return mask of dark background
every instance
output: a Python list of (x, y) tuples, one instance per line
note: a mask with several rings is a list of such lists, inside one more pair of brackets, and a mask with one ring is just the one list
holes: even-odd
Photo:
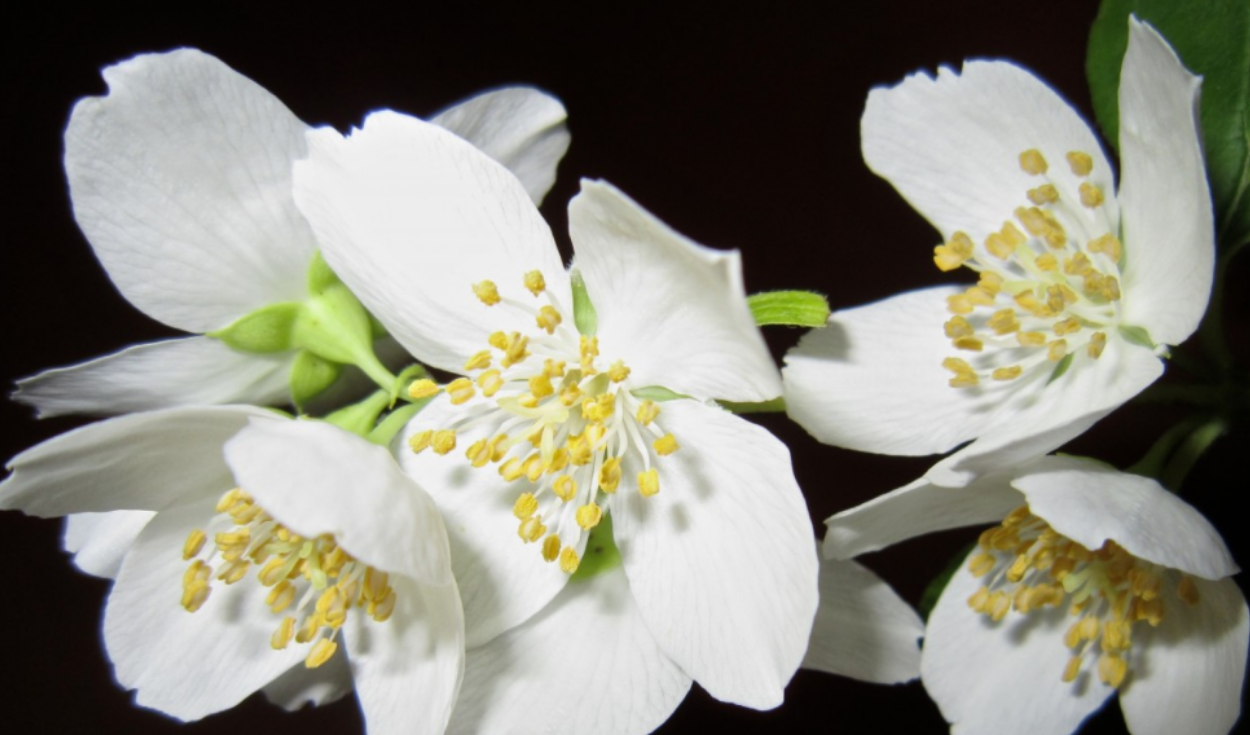
[[(74, 99), (105, 92), (98, 69), (139, 52), (191, 45), (210, 52), (276, 94), (305, 122), (347, 128), (373, 109), (387, 107), (424, 116), (484, 88), (511, 83), (534, 84), (564, 99), (574, 142), (543, 209), (567, 254), (564, 207), (583, 176), (608, 179), (681, 232), (706, 245), (743, 250), (749, 291), (800, 287), (825, 292), (836, 309), (942, 281), (928, 255), (938, 236), (889, 187), (866, 170), (859, 153), (858, 122), (867, 90), (915, 71), (972, 57), (1011, 58), (1047, 79), (1088, 118), (1090, 110), (1083, 72), (1084, 49), (1096, 2), (1057, 0), (1043, 4), (948, 0), (941, 2), (880, 2), (867, 7), (761, 4), (733, 11), (711, 4), (701, 10), (593, 9), (589, 3), (560, 8), (412, 3), (399, 15), (348, 2), (331, 14), (308, 6), (254, 8), (230, 2), (179, 10), (161, 6), (77, 10), (46, 2), (28, 20), (6, 20), (5, 40), (3, 265), (3, 384), (46, 367), (68, 364), (174, 332), (139, 313), (114, 291), (73, 222), (61, 165), (61, 133)], [(0, 606), (4, 645), (0, 701), (7, 732), (271, 733), (301, 728), (350, 733), (362, 730), (354, 700), (286, 716), (255, 696), (234, 710), (185, 727), (134, 706), (114, 681), (97, 632), (108, 583), (77, 573), (59, 550), (60, 523), (0, 513), (0, 548), (5, 586)], [(799, 672), (781, 709), (761, 714), (713, 701), (697, 687), (661, 732), (945, 731), (943, 720), (917, 683), (902, 687), (870, 686), (822, 674)], [(914, 479), (932, 462), (856, 454), (819, 445), (782, 416), (761, 420), (791, 446), (817, 530), (822, 518)], [(1223, 441), (1192, 475), (1186, 495), (1219, 525), (1244, 564), (1245, 546), (1231, 502), (1242, 481), (1227, 479), (1248, 445), (1244, 429)], [(1125, 466), (1135, 460), (1179, 414), (1156, 407), (1128, 407), (1082, 438), (1073, 448)], [(942, 534), (865, 558), (914, 604), (927, 583), (970, 538), (967, 532)], [(72, 418), (36, 422), (24, 407), (3, 403), (1, 459), (83, 422)], [(1247, 325), (1246, 275), (1236, 272), (1230, 285), (1230, 315), (1243, 349)], [(1119, 710), (1113, 702), (1085, 732), (1122, 732)], [(768, 335), (778, 357), (798, 339), (798, 330), (774, 329)]]

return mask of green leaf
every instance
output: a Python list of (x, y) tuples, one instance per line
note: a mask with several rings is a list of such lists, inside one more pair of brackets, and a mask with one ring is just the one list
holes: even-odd
[(301, 351), (293, 364), (290, 376), (290, 386), (293, 403), (301, 410), (307, 402), (330, 386), (339, 376), (342, 370), (342, 365), (324, 359), (308, 351)]
[(1169, 42), (1189, 70), (1204, 77), (1201, 99), (1201, 121), (1205, 154), (1216, 214), (1217, 236), (1222, 250), (1238, 247), (1250, 238), (1250, 72), (1250, 4), (1244, 0), (1104, 0), (1091, 31), (1086, 67), (1096, 117), (1111, 144), (1118, 147), (1118, 95), (1120, 70), (1128, 39), (1128, 17), (1131, 13), (1155, 27)]
[(287, 302), (266, 306), (242, 317), (229, 326), (206, 335), (219, 340), (236, 350), (251, 353), (272, 353), (285, 351), (292, 348), (292, 332), (302, 310), (302, 304)]
[(1147, 330), (1141, 327), (1133, 326), (1125, 326), (1123, 325), (1118, 327), (1118, 332), (1124, 339), (1130, 343), (1150, 349), (1154, 349), (1157, 345), (1151, 338)]
[(586, 336), (595, 336), (597, 331), (597, 314), (588, 294), (584, 281), (575, 268), (570, 274), (573, 297), (574, 322), (579, 334)]
[(808, 291), (792, 290), (759, 293), (748, 297), (748, 305), (758, 326), (772, 326), (777, 325), (816, 328), (825, 326), (831, 310), (824, 295)]

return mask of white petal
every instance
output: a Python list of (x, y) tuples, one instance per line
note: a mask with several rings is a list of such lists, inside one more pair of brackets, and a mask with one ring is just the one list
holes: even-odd
[(1214, 224), (1199, 131), (1198, 108), (1201, 79), (1188, 72), (1164, 39), (1152, 27), (1130, 18), (1128, 49), (1123, 62), (1119, 95), (1122, 174), (1121, 201), (1126, 260), (1123, 282), (1123, 315), (1126, 323), (1145, 327), (1156, 342), (1175, 345), (1184, 341), (1197, 327), (1206, 309), (1212, 285), (1215, 247)]
[(404, 474), (386, 449), (323, 421), (253, 421), (225, 444), (225, 457), (239, 486), (255, 497), (257, 503), (282, 524), (307, 537), (331, 533), (348, 553), (371, 566), (431, 584), (444, 585), (452, 583), (447, 537), (438, 509), (420, 486)]
[(1238, 573), (1238, 568), (1218, 531), (1194, 508), (1149, 478), (1122, 472), (1093, 461), (1070, 457), (1047, 457), (1014, 479), (1011, 484), (1023, 492), (1033, 513), (1044, 519), (1058, 532), (1092, 550), (1099, 548), (1110, 538), (1134, 556), (1206, 579), (1216, 580)]
[(318, 668), (310, 669), (302, 665), (294, 666), (265, 686), (261, 690), (269, 701), (289, 711), (296, 711), (307, 705), (320, 706), (337, 700), (353, 691), (352, 674), (345, 655), (335, 655)]
[(1121, 706), (1130, 731), (1135, 735), (1166, 735), (1183, 732), (1189, 735), (1223, 735), (1231, 731), (1240, 714), (1248, 645), (1250, 641), (1250, 617), (1244, 597), (1233, 580), (1225, 579), (1217, 582), (1196, 580), (1201, 602), (1192, 608), (1182, 604), (1169, 606), (1161, 625), (1155, 630), (1144, 629), (1140, 641), (1135, 639), (1132, 651), (1141, 653), (1141, 665), (1130, 669), (1129, 680), (1120, 694)]
[(345, 643), (368, 732), (372, 735), (406, 735), (410, 733), (440, 733), (446, 727), (459, 690), (465, 662), (463, 615), (455, 583), (435, 586), (400, 577), (392, 577), (392, 585), (397, 596), (395, 609), (390, 619), (380, 623), (365, 615), (350, 615), (345, 627)]
[(687, 399), (664, 403), (657, 423), (676, 437), (682, 448), (671, 456), (659, 458), (660, 493), (648, 498), (624, 488), (610, 499), (615, 536), (640, 613), (665, 653), (715, 698), (762, 710), (777, 706), (806, 649), (818, 601), (818, 561), (809, 517), (784, 445), (765, 430), (725, 411)]
[(389, 111), (371, 114), (363, 127), (346, 139), (328, 128), (309, 133), (310, 158), (295, 165), (295, 198), (323, 245), (328, 263), (369, 309), (410, 352), (426, 363), (449, 371), (462, 371), (465, 359), (485, 347), (488, 335), (495, 330), (534, 332), (534, 318), (506, 305), (487, 307), (476, 298), (471, 285), (484, 280), (494, 280), (503, 296), (538, 303), (523, 286), (523, 274), (536, 268), (544, 274), (548, 287), (567, 309), (572, 302), (567, 277), (550, 232), (520, 182), (510, 172), (460, 138), (436, 126)]
[(570, 138), (565, 122), (567, 117), (565, 109), (559, 100), (536, 89), (521, 87), (511, 87), (483, 93), (443, 111), (428, 121), (458, 135), (509, 169), (523, 184), (535, 204), (540, 203), (555, 181), (557, 164), (568, 149)]
[(999, 521), (1016, 508), (1024, 504), (1024, 497), (1008, 484), (1008, 476), (998, 474), (984, 477), (966, 486), (940, 486), (925, 477), (825, 520), (827, 528), (823, 550), (828, 559), (846, 559), (881, 549), (900, 541), (925, 534), (948, 529)]
[(213, 57), (188, 48), (162, 54), (143, 55), (104, 70), (109, 96), (83, 99), (75, 107), (65, 134), (65, 164), (76, 219), (118, 289), (136, 306), (159, 321), (187, 331), (206, 332), (223, 326), (265, 304), (304, 298), (306, 271), (316, 245), (291, 196), (291, 163), (305, 153), (304, 126), (278, 99)]
[[(491, 427), (481, 425), (475, 430), (457, 433), (458, 448), (444, 457), (428, 449), (418, 456), (401, 444), (400, 463), (406, 473), (424, 487), (443, 514), (451, 547), (452, 568), (465, 608), (466, 642), (470, 648), (483, 644), (503, 631), (515, 627), (543, 608), (567, 582), (569, 577), (554, 564), (544, 562), (537, 546), (523, 543), (517, 535), (518, 521), (512, 512), (517, 497), (528, 488), (524, 481), (505, 484), (494, 466), (471, 468), (463, 453), (471, 443), (490, 434)], [(417, 430), (445, 428), (460, 411), (451, 405), (443, 394), (418, 414), (403, 432), (405, 443)]]
[(821, 600), (803, 667), (882, 684), (902, 683), (917, 678), (920, 673), (920, 640), (924, 634), (924, 623), (913, 609), (876, 575), (864, 567), (853, 562), (827, 560), (821, 563), (820, 582)]
[(77, 413), (112, 415), (153, 410), (172, 406), (240, 403), (266, 405), (289, 403), (289, 374), (295, 353), (249, 354), (236, 351), (217, 340), (205, 337), (189, 337), (131, 346), (119, 352), (69, 367), (52, 369), (19, 381), (12, 399), (35, 407), (40, 418)]
[(1071, 654), (1063, 642), (1064, 633), (1071, 620), (1065, 607), (1035, 611), (1027, 615), (1011, 612), (997, 624), (972, 610), (965, 602), (982, 584), (966, 570), (966, 563), (953, 577), (929, 617), (921, 662), (922, 682), (951, 726), (951, 733), (961, 735), (1071, 735), (1085, 717), (1100, 707), (1115, 690), (1099, 682), (1089, 662), (1073, 683), (1066, 684), (1060, 680)]
[(271, 413), (259, 408), (231, 406), (223, 407), (179, 408), (129, 415), (94, 423), (52, 438), (14, 457), (7, 466), (11, 473), (0, 485), (0, 509), (20, 509), (27, 514), (48, 517), (77, 513), (122, 510), (160, 510), (206, 493), (222, 492), (233, 484), (220, 450), (224, 442), (248, 423), (249, 417), (276, 418)]
[[(1025, 193), (1049, 179), (1027, 175), (1019, 166), (1019, 154), (1032, 148), (1040, 151), (1052, 167), (1066, 169), (1065, 154), (1072, 150), (1090, 154), (1095, 162), (1089, 180), (1108, 193), (1105, 209), (1111, 224), (1084, 223), (1094, 236), (1117, 231), (1118, 216), (1111, 192), (1116, 191), (1111, 169), (1094, 134), (1072, 107), (1034, 75), (1005, 61), (968, 61), (959, 74), (948, 68), (940, 68), (936, 79), (924, 73), (913, 74), (893, 88), (877, 88), (870, 93), (861, 123), (863, 155), (870, 169), (887, 180), (948, 239), (956, 231), (965, 231), (977, 244), (1011, 218), (1016, 207), (1028, 204)], [(1067, 176), (1053, 180), (1064, 196)]]
[(609, 360), (619, 357), (631, 368), (634, 385), (660, 385), (690, 396), (749, 402), (769, 400), (782, 394), (778, 371), (747, 305), (739, 252), (708, 249), (678, 234), (611, 185), (583, 180), (581, 192), (569, 205), (570, 230), (576, 253), (576, 264), (597, 314), (601, 353)]
[(692, 681), (658, 647), (638, 613), (624, 574), (618, 567), (586, 580), (570, 583), (539, 615), (483, 646), (469, 650), (461, 694), (448, 733), (586, 733), (627, 735), (650, 732), (665, 721), (686, 695)]
[(126, 554), (130, 549), (138, 535), (155, 514), (151, 511), (113, 511), (104, 513), (77, 513), (66, 516), (63, 544), (65, 551), (74, 554), (74, 564), (82, 571), (102, 578), (115, 579)]
[(181, 608), (182, 576), (190, 564), (182, 559), (182, 546), (192, 529), (202, 528), (215, 514), (216, 497), (162, 511), (145, 528), (126, 557), (106, 606), (103, 637), (119, 684), (137, 690), (136, 703), (190, 721), (233, 706), (307, 656), (306, 646), (293, 645), (282, 651), (272, 650), (269, 639), (282, 617), (271, 613), (264, 600), (269, 590), (260, 585), (252, 575), (231, 586), (215, 580), (208, 600), (193, 614)]

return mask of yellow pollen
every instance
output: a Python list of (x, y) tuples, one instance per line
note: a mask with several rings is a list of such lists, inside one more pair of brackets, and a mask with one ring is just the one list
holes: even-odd
[(414, 453), (420, 453), (430, 445), (433, 434), (433, 430), (425, 430), (413, 434), (409, 439), (409, 445)]
[(1054, 333), (1058, 336), (1063, 336), (1081, 330), (1081, 324), (1078, 318), (1072, 317), (1065, 320), (1055, 323), (1053, 327)]
[(544, 361), (543, 373), (552, 378), (562, 378), (565, 374), (566, 363), (549, 358)]
[(969, 561), (968, 568), (975, 578), (984, 576), (991, 571), (997, 562), (994, 556), (987, 553), (981, 552), (974, 556)]
[(530, 378), (528, 382), (530, 391), (535, 398), (541, 399), (554, 394), (554, 390), (550, 378), (545, 374), (540, 374)]
[(620, 467), (621, 457), (613, 457), (606, 460), (600, 470), (599, 477), (599, 485), (602, 490), (610, 494), (615, 492), (619, 485), (622, 473)]
[(568, 574), (572, 574), (576, 572), (580, 562), (578, 554), (572, 547), (566, 546), (560, 554), (560, 564), (562, 571)]
[(972, 241), (966, 233), (960, 231), (954, 233), (948, 243), (934, 247), (934, 262), (941, 271), (950, 271), (959, 267), (974, 255), (974, 246)]
[(589, 439), (584, 433), (570, 436), (566, 445), (568, 452), (570, 463), (576, 466), (583, 466), (589, 463), (592, 458), (593, 450)]
[(988, 251), (999, 259), (1005, 260), (1010, 257), (1017, 247), (1026, 243), (1027, 239), (1012, 222), (1006, 221), (998, 233), (990, 233), (985, 242), (985, 246)]
[(1053, 362), (1057, 362), (1067, 355), (1067, 340), (1059, 339), (1051, 342), (1048, 346), (1047, 355), (1047, 359)]
[(495, 369), (485, 371), (477, 378), (477, 384), (485, 397), (493, 397), (504, 385), (500, 371)]
[(539, 296), (546, 288), (545, 280), (540, 270), (533, 270), (528, 272), (524, 276), (524, 285), (535, 297)]
[(1017, 331), (1020, 326), (1015, 312), (1011, 309), (1002, 309), (992, 314), (987, 323), (990, 328), (998, 335), (1002, 336)]
[(472, 285), (472, 289), (479, 300), (487, 306), (492, 306), (500, 303), (501, 299), (496, 286), (491, 280), (485, 280)]
[(667, 456), (672, 454), (677, 451), (680, 447), (674, 435), (670, 434), (666, 434), (653, 442), (653, 446), (656, 452), (662, 456)]
[(1033, 175), (1038, 175), (1045, 174), (1048, 170), (1048, 164), (1040, 151), (1034, 148), (1022, 152), (1019, 156), (1019, 163), (1022, 170), (1028, 174)]
[(296, 622), (296, 618), (288, 616), (283, 619), (281, 623), (271, 636), (270, 642), (271, 646), (274, 650), (284, 650), (290, 642), (294, 635), (294, 627)]
[(542, 556), (545, 561), (552, 562), (558, 558), (561, 547), (560, 537), (556, 534), (551, 534), (544, 539), (542, 549)]
[(952, 313), (962, 315), (970, 314), (974, 311), (974, 306), (965, 294), (954, 294), (947, 297), (948, 310)]
[(974, 330), (970, 323), (962, 316), (956, 316), (948, 320), (944, 325), (945, 334), (948, 338), (955, 339), (972, 336), (974, 334)]
[(189, 560), (198, 555), (202, 549), (206, 541), (206, 534), (202, 531), (197, 529), (192, 531), (188, 536), (184, 544), (183, 551), (183, 561)]
[(580, 366), (584, 376), (589, 376), (595, 374), (594, 365), (594, 360), (599, 354), (597, 337), (581, 335), (580, 340)]
[(440, 455), (445, 455), (454, 450), (456, 445), (456, 439), (454, 430), (442, 429), (434, 432), (430, 443), (434, 452)]
[(1083, 152), (1071, 151), (1066, 154), (1066, 158), (1073, 174), (1079, 177), (1087, 176), (1092, 171), (1093, 163), (1091, 156)]
[(631, 371), (622, 361), (617, 360), (608, 369), (607, 374), (613, 383), (620, 383), (627, 379)]
[(1093, 266), (1088, 257), (1083, 253), (1078, 253), (1070, 258), (1066, 259), (1064, 265), (1064, 272), (1068, 275), (1076, 275), (1084, 277), (1093, 271)]
[(306, 667), (311, 669), (318, 668), (331, 658), (337, 649), (337, 643), (330, 639), (326, 638), (322, 638), (315, 644), (305, 660)]
[(466, 452), (466, 458), (469, 459), (472, 466), (480, 468), (488, 464), (491, 458), (491, 452), (486, 439), (479, 439), (472, 444)]
[(1030, 189), (1027, 193), (1027, 197), (1033, 204), (1038, 205), (1051, 204), (1059, 200), (1059, 194), (1056, 188), (1050, 184), (1046, 184), (1036, 188)]
[(507, 368), (524, 361), (531, 353), (527, 352), (528, 342), (528, 337), (519, 334), (515, 332), (508, 336), (505, 351), (505, 355), (501, 362), (502, 367)]
[(491, 355), (489, 350), (483, 350), (476, 353), (467, 360), (464, 365), (464, 370), (468, 371), (489, 368), (491, 364)]
[(503, 463), (499, 469), (499, 473), (507, 482), (511, 482), (524, 475), (523, 461), (520, 458), (514, 457)]
[(640, 404), (635, 417), (638, 422), (644, 426), (648, 426), (660, 413), (660, 407), (652, 401), (648, 400), (643, 400)]
[(449, 393), (451, 405), (460, 405), (472, 399), (476, 394), (473, 381), (464, 377), (453, 380), (446, 388), (448, 395)]
[(1064, 683), (1070, 683), (1074, 681), (1079, 673), (1082, 661), (1082, 657), (1074, 656), (1068, 660), (1061, 678)]
[(953, 341), (953, 346), (957, 349), (979, 352), (983, 349), (983, 342), (978, 339), (969, 337), (960, 338)]
[(415, 400), (426, 398), (436, 395), (441, 389), (435, 381), (428, 379), (421, 379), (413, 381), (409, 386), (408, 391), (409, 397)]
[(1017, 341), (1021, 346), (1030, 347), (1043, 346), (1046, 341), (1046, 336), (1040, 332), (1031, 331), (1027, 332), (1017, 332)]
[(549, 305), (545, 305), (540, 309), (539, 313), (536, 317), (537, 326), (545, 331), (549, 334), (553, 334), (555, 330), (562, 322), (562, 318), (559, 312), (553, 307)]
[(1086, 249), (1092, 253), (1104, 253), (1114, 262), (1118, 262), (1122, 255), (1122, 246), (1119, 240), (1113, 235), (1109, 233), (1092, 240), (1087, 244)]
[(1095, 208), (1101, 206), (1104, 201), (1104, 195), (1101, 189), (1097, 186), (1088, 182), (1082, 182), (1079, 188), (1081, 204), (1088, 208)]
[(547, 528), (542, 522), (541, 515), (534, 515), (521, 521), (518, 531), (519, 537), (526, 543), (530, 543), (536, 541), (546, 533)]
[(605, 421), (612, 416), (615, 405), (615, 394), (609, 393), (604, 393), (593, 399), (586, 399), (582, 404), (582, 417), (588, 420), (599, 422)]
[(969, 363), (959, 358), (950, 357), (943, 360), (942, 366), (955, 374), (949, 381), (950, 386), (958, 388), (975, 386), (979, 383), (979, 379)]
[(1121, 685), (1127, 674), (1127, 662), (1120, 656), (1109, 653), (1104, 653), (1099, 657), (1097, 670), (1100, 681), (1116, 689)]
[(1022, 373), (1022, 367), (1018, 365), (1015, 366), (1001, 367), (994, 370), (991, 375), (992, 379), (999, 381), (1009, 381), (1018, 378)]
[(1058, 270), (1058, 261), (1054, 254), (1050, 253), (1044, 253), (1035, 258), (1035, 264), (1038, 269), (1045, 272), (1053, 272)]
[(647, 497), (653, 496), (659, 492), (659, 479), (658, 472), (654, 467), (638, 474), (638, 486), (639, 492), (642, 496)]
[(493, 347), (500, 350), (507, 350), (509, 339), (508, 335), (501, 331), (495, 331), (488, 338), (488, 344)]
[(575, 516), (576, 521), (581, 528), (585, 530), (589, 530), (594, 528), (600, 523), (602, 516), (602, 509), (594, 503), (590, 503), (582, 506), (577, 509)]
[(524, 520), (530, 518), (538, 510), (538, 502), (535, 496), (531, 493), (526, 492), (519, 496), (515, 502), (513, 512), (516, 517), (520, 520)]
[(283, 579), (278, 582), (271, 590), (266, 599), (266, 603), (274, 614), (282, 613), (294, 601), (295, 591), (295, 586), (287, 580)]
[(575, 497), (577, 486), (575, 480), (570, 475), (562, 475), (554, 481), (552, 488), (557, 497), (566, 502), (570, 501)]

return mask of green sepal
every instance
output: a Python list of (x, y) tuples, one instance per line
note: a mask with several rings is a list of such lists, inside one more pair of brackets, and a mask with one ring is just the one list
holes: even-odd
[(976, 544), (969, 544), (949, 561), (947, 565), (927, 586), (922, 594), (917, 610), (919, 615), (926, 621), (946, 588), (955, 574), (959, 572), (968, 556), (976, 546)]
[(1152, 350), (1156, 348), (1156, 344), (1150, 336), (1145, 328), (1134, 326), (1118, 326), (1118, 333), (1127, 341), (1132, 344), (1148, 348)]
[(251, 353), (275, 353), (292, 349), (292, 331), (302, 309), (302, 304), (291, 302), (267, 305), (240, 318), (226, 328), (207, 333), (207, 336), (220, 340), (235, 350)]
[(595, 336), (597, 332), (597, 314), (588, 294), (584, 281), (578, 270), (574, 269), (570, 273), (570, 281), (572, 289), (573, 301), (574, 322), (579, 334), (586, 336)]
[(1064, 375), (1070, 367), (1074, 356), (1070, 353), (1059, 360), (1047, 381), (1047, 384), (1054, 382)]
[(378, 390), (359, 402), (343, 407), (325, 416), (323, 420), (345, 430), (362, 437), (368, 437), (375, 429), (379, 417), (391, 404), (391, 397), (389, 392), (384, 390)]
[(308, 351), (300, 351), (292, 365), (289, 381), (292, 401), (301, 412), (306, 403), (326, 389), (337, 380), (342, 371), (343, 365), (326, 360)]
[(719, 406), (736, 414), (769, 413), (781, 413), (786, 411), (786, 405), (783, 396), (766, 401), (760, 402), (746, 402), (716, 401)]
[(647, 386), (636, 389), (630, 391), (633, 396), (640, 399), (650, 400), (658, 403), (678, 399), (687, 399), (692, 397), (678, 393), (662, 386)]
[(306, 281), (309, 293), (316, 294), (335, 284), (342, 283), (326, 262), (321, 252), (317, 250), (307, 272)]
[(571, 575), (570, 582), (581, 582), (620, 566), (621, 562), (620, 554), (614, 540), (611, 513), (605, 512), (597, 526), (591, 530), (577, 570)]
[(825, 296), (810, 291), (791, 290), (759, 293), (748, 297), (747, 302), (757, 326), (787, 326), (817, 328), (825, 326), (830, 313), (830, 307)]
[(332, 362), (356, 365), (381, 387), (392, 391), (392, 397), (396, 395), (395, 376), (380, 363), (373, 350), (372, 320), (363, 306), (345, 285), (339, 281), (327, 285), (318, 292), (310, 295), (292, 329), (292, 344)]
[(376, 444), (389, 447), (394, 438), (415, 415), (433, 400), (433, 396), (403, 405), (388, 414), (366, 437), (370, 441)]

